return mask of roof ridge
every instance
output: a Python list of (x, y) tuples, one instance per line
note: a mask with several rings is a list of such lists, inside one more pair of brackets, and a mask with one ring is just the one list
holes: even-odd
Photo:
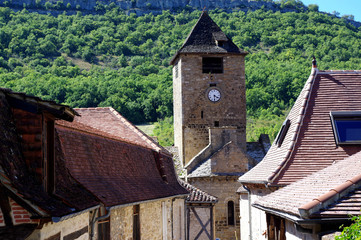
[(312, 201), (305, 204), (299, 208), (298, 209), (298, 210), (300, 214), (303, 218), (307, 218), (312, 214), (324, 208), (338, 200), (349, 193), (353, 191), (357, 188), (361, 186), (361, 174), (357, 175), (352, 178), (347, 180), (343, 183), (331, 189), (326, 193), (313, 199)]
[[(82, 126), (84, 126), (87, 128), (79, 128), (75, 126), (71, 123), (68, 123), (62, 120), (59, 121), (58, 122), (57, 120), (55, 124), (61, 127), (75, 130), (79, 132), (81, 132), (95, 136), (96, 136), (124, 143), (128, 144), (147, 149), (151, 150), (155, 150), (153, 149), (148, 147), (132, 142), (131, 142), (126, 139), (122, 138), (118, 136), (113, 135), (103, 131), (98, 128), (97, 128), (78, 122), (75, 123)], [(97, 131), (92, 131), (85, 129), (88, 128), (96, 130)]]
[[(283, 160), (279, 163), (278, 167), (273, 171), (270, 177), (268, 177), (268, 184), (273, 183), (280, 174), (287, 164), (295, 149), (296, 143), (298, 141), (298, 137), (301, 129), (308, 105), (310, 97), (316, 77), (319, 71), (317, 68), (312, 68), (311, 73), (302, 91), (305, 90), (305, 93), (303, 97), (302, 104), (300, 107), (299, 116), (296, 122), (297, 126), (291, 139), (292, 139), (289, 144), (287, 153)], [(292, 112), (290, 111), (286, 119), (289, 119), (289, 114)]]
[(325, 74), (361, 74), (361, 70), (322, 70), (321, 72), (320, 70), (318, 74), (322, 75)]
[(160, 146), (150, 137), (142, 131), (129, 121), (125, 118), (113, 108), (111, 107), (109, 107), (110, 110), (112, 114), (120, 120), (128, 127), (140, 137), (149, 144), (156, 150), (159, 152), (164, 152), (165, 150), (168, 154), (168, 151)]

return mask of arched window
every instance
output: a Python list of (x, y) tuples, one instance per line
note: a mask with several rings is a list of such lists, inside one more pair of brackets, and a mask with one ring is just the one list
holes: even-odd
[(228, 225), (235, 225), (235, 217), (234, 202), (232, 201), (228, 201), (228, 207), (227, 205), (228, 211)]

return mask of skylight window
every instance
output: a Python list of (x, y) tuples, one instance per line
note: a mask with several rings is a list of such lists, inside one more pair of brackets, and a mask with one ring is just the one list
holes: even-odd
[(288, 130), (290, 126), (290, 120), (288, 119), (286, 119), (283, 123), (280, 131), (277, 137), (276, 138), (276, 143), (278, 146), (279, 147), (281, 146), (283, 142)]
[(330, 112), (331, 121), (334, 135), (335, 139), (337, 145), (350, 144), (361, 144), (361, 111), (356, 111), (348, 112)]

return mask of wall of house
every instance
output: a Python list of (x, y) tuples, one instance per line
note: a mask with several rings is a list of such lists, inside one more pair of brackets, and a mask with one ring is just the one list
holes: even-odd
[(57, 223), (51, 222), (45, 223), (41, 229), (36, 229), (26, 240), (36, 240), (59, 239), (70, 239), (85, 240), (89, 240), (89, 212), (84, 213)]
[[(266, 239), (267, 225), (265, 212), (253, 207), (249, 208), (249, 202), (248, 193), (242, 193), (240, 196), (240, 226), (241, 238), (242, 240), (255, 239)], [(252, 204), (260, 198), (272, 192), (271, 190), (261, 185), (257, 186), (249, 186), (251, 192), (250, 199)], [(252, 235), (250, 239), (250, 229), (252, 231)], [(251, 222), (250, 220), (249, 215), (251, 210)], [(251, 229), (249, 228), (251, 224)]]
[(31, 214), (25, 209), (14, 201), (13, 199), (9, 198), (10, 208), (11, 206), (12, 217), (14, 225), (22, 224), (27, 223), (35, 223), (35, 224), (39, 222), (39, 220), (34, 219), (30, 219)]
[(3, 216), (1, 209), (0, 210), (0, 227), (5, 226), (5, 224)]
[[(215, 220), (215, 237), (224, 240), (234, 240), (239, 237), (240, 232), (239, 211), (239, 197), (236, 192), (239, 187), (239, 183), (237, 182), (238, 176), (219, 176), (217, 177), (193, 178), (189, 178), (188, 182), (194, 186), (214, 196), (218, 197), (218, 203), (214, 206)], [(233, 201), (235, 208), (235, 225), (228, 225), (228, 201)]]
[(42, 170), (43, 161), (42, 142), (43, 138), (42, 131), (43, 125), (42, 120), (42, 115), (38, 114), (34, 114), (23, 110), (17, 109), (13, 109), (14, 118), (15, 120), (17, 129), (22, 139), (22, 147), (23, 153), (29, 168), (33, 171), (33, 173), (36, 177), (36, 179), (39, 183), (42, 182), (43, 176), (43, 168)]
[(303, 233), (297, 230), (296, 225), (292, 222), (287, 220), (285, 221), (286, 233), (286, 239), (289, 240), (318, 240), (319, 238), (320, 237), (316, 234), (308, 233)]
[(176, 240), (184, 240), (186, 235), (186, 230), (185, 226), (186, 222), (185, 223), (186, 218), (185, 213), (185, 200), (183, 199), (175, 199), (173, 202), (173, 239)]
[[(167, 199), (140, 204), (139, 209), (141, 236), (142, 239), (163, 239), (163, 235), (165, 235), (167, 240), (170, 239), (184, 239), (185, 234), (184, 223), (184, 199), (177, 199), (169, 198)], [(111, 235), (112, 239), (133, 240), (133, 206), (126, 206), (128, 207), (117, 208), (112, 211), (110, 220), (111, 228)], [(162, 220), (165, 219), (165, 222)]]
[[(211, 230), (211, 226), (212, 222), (210, 222), (207, 226), (206, 223), (210, 220), (211, 220), (212, 213), (214, 218), (214, 211), (212, 207), (213, 206), (208, 205), (206, 206), (188, 206), (188, 210), (190, 215), (189, 218), (189, 224), (188, 222), (189, 230), (189, 239), (196, 239), (197, 235), (199, 239), (209, 239), (208, 235), (206, 234), (212, 235)], [(207, 231), (204, 231), (202, 226), (199, 221), (205, 226), (206, 230)], [(214, 225), (213, 228), (214, 230)], [(201, 233), (200, 235), (198, 234)]]

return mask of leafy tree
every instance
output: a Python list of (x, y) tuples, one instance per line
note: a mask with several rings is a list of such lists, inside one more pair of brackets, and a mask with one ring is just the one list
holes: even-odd
[(353, 224), (348, 227), (343, 227), (343, 229), (341, 235), (335, 237), (336, 240), (360, 240), (361, 238), (361, 217), (359, 216), (353, 216), (351, 220), (354, 222)]

